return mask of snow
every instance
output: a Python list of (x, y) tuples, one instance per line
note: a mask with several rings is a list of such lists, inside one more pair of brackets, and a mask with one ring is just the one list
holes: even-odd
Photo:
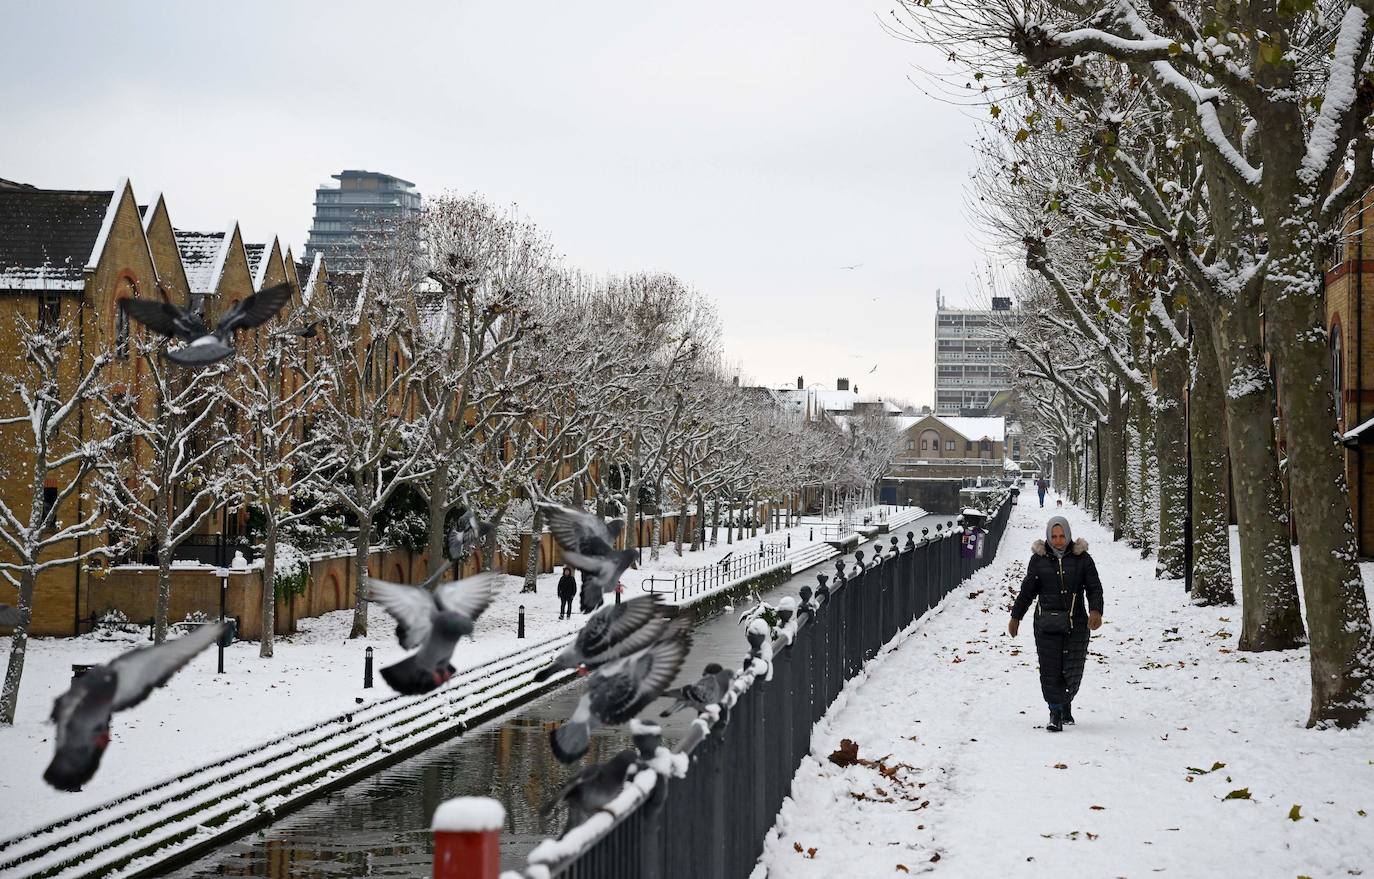
[(976, 441), (986, 439), (995, 442), (1003, 442), (1005, 438), (1005, 418), (999, 417), (934, 416), (967, 439)]
[(1342, 438), (1347, 441), (1357, 439), (1368, 429), (1374, 425), (1374, 418), (1371, 418), (1354, 428), (1346, 432)]
[(128, 177), (121, 177), (111, 194), (111, 198), (87, 263), (85, 268), (92, 270), (96, 269), (113, 226), (119, 207), (126, 192), (130, 187)]
[(1343, 153), (1345, 144), (1340, 135), (1340, 129), (1356, 99), (1356, 87), (1360, 73), (1357, 68), (1368, 18), (1367, 13), (1354, 4), (1346, 10), (1336, 43), (1320, 111), (1313, 123), (1299, 176), (1307, 186), (1315, 185), (1338, 151)]
[(501, 803), (494, 799), (483, 797), (458, 797), (444, 801), (435, 811), (433, 817), (432, 830), (438, 832), (480, 832), (500, 830), (505, 822), (505, 810)]
[[(1027, 626), (1015, 640), (1005, 634), (1006, 613), (1043, 520), (1038, 509), (1014, 506), (1004, 545), (996, 560), (895, 639), (843, 692), (813, 733), (811, 746), (768, 838), (756, 877), (886, 876), (941, 870), (952, 876), (1058, 876), (1069, 862), (1077, 875), (1354, 875), (1374, 864), (1374, 835), (1366, 813), (1374, 810), (1374, 724), (1346, 731), (1305, 729), (1311, 680), (1306, 651), (1240, 654), (1236, 649), (1242, 608), (1202, 608), (1189, 605), (1180, 582), (1155, 580), (1153, 559), (1143, 559), (1076, 508), (1065, 505), (1076, 534), (1087, 537), (1106, 586), (1105, 626), (1095, 634), (1082, 690), (1074, 707), (1078, 723), (1055, 735), (1044, 730), (1034, 645)], [(826, 759), (848, 737), (874, 765), (837, 766)], [(1250, 799), (1225, 798), (1246, 788)], [(1364, 565), (1367, 590), (1374, 565)]]

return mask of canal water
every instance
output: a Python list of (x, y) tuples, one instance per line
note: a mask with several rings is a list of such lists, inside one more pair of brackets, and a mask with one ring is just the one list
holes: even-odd
[[(312, 803), (268, 827), (233, 842), (195, 862), (167, 873), (179, 877), (243, 876), (318, 879), (325, 877), (430, 877), (432, 858), (430, 821), (437, 804), (454, 796), (475, 795), (491, 796), (506, 805), (507, 821), (501, 838), (503, 869), (518, 867), (535, 844), (562, 831), (562, 810), (545, 819), (539, 809), (572, 775), (590, 762), (600, 762), (631, 745), (627, 729), (597, 729), (587, 758), (569, 768), (555, 761), (548, 744), (549, 732), (571, 713), (583, 690), (580, 682), (565, 686), (457, 737)], [(753, 602), (742, 598), (732, 611), (694, 620), (692, 649), (678, 682), (695, 680), (709, 661), (738, 668), (749, 648), (737, 615)], [(834, 573), (828, 562), (797, 575), (760, 596), (773, 603), (804, 585), (815, 585), (817, 572)], [(695, 715), (685, 710), (661, 722), (669, 745), (683, 736)], [(929, 516), (901, 529), (917, 531), (949, 516)], [(671, 704), (660, 699), (641, 715), (647, 719)]]

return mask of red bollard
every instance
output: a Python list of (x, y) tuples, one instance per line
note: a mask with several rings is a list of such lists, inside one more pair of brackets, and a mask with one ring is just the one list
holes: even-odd
[(461, 797), (444, 801), (434, 813), (432, 828), (434, 834), (433, 879), (498, 879), (500, 868), (499, 836), (506, 817), (504, 808), (497, 800), (481, 797)]

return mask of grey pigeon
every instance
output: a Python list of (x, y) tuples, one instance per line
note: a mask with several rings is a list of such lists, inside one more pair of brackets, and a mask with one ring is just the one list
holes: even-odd
[(19, 608), (4, 604), (0, 604), (0, 627), (16, 627), (20, 624), (21, 618), (21, 612)]
[(587, 686), (571, 717), (550, 733), (553, 754), (560, 762), (571, 763), (583, 756), (588, 750), (592, 728), (598, 725), (618, 725), (628, 722), (666, 689), (676, 676), (690, 648), (691, 639), (686, 618), (680, 617), (669, 624), (660, 641), (643, 650), (602, 666), (588, 678)]
[(467, 506), (463, 513), (459, 516), (457, 526), (449, 530), (447, 536), (447, 546), (449, 558), (455, 562), (461, 561), (489, 535), (493, 529), (490, 523), (478, 521), (472, 506)]
[(393, 583), (369, 578), (369, 599), (379, 602), (398, 622), (398, 638), (406, 649), (418, 649), (416, 653), (381, 670), (381, 675), (393, 689), (400, 693), (414, 695), (432, 691), (450, 679), (455, 671), (450, 661), (459, 639), (472, 633), (475, 621), (496, 595), (500, 574), (484, 572), (475, 576), (440, 584), (431, 592), (424, 587)]
[(706, 665), (701, 678), (696, 682), (666, 691), (664, 695), (677, 699), (672, 706), (660, 713), (660, 717), (667, 717), (684, 708), (692, 708), (700, 714), (708, 705), (719, 704), (727, 691), (733, 678), (733, 673), (714, 662)]
[(200, 652), (218, 641), (229, 629), (229, 623), (202, 626), (183, 637), (157, 645), (132, 649), (106, 664), (93, 667), (73, 682), (71, 687), (55, 701), (51, 717), (56, 726), (56, 752), (42, 777), (55, 789), (78, 792), (94, 775), (110, 739), (109, 730), (112, 713), (137, 705)]
[(542, 500), (537, 505), (546, 518), (550, 531), (562, 549), (565, 561), (583, 572), (585, 576), (581, 596), (581, 607), (584, 613), (590, 613), (602, 604), (604, 594), (614, 590), (623, 574), (636, 556), (632, 550), (615, 550), (615, 541), (623, 527), (623, 521), (617, 520), (607, 523), (594, 514), (576, 510)]
[(541, 808), (541, 815), (548, 817), (561, 802), (568, 805), (568, 816), (564, 832), (582, 823), (591, 815), (606, 805), (622, 792), (627, 778), (633, 769), (637, 769), (639, 754), (635, 749), (628, 748), (619, 752), (606, 762), (584, 768), (569, 780), (557, 794)]
[(284, 283), (261, 291), (233, 304), (221, 318), (213, 332), (208, 330), (200, 316), (188, 310), (161, 300), (125, 298), (119, 300), (119, 306), (127, 315), (155, 332), (187, 343), (182, 348), (167, 351), (166, 358), (184, 367), (201, 367), (211, 365), (234, 354), (232, 336), (236, 330), (254, 328), (272, 319), (290, 298), (292, 290), (289, 284)]
[(576, 669), (582, 674), (649, 646), (661, 637), (669, 622), (660, 615), (661, 601), (657, 594), (649, 594), (619, 604), (605, 605), (592, 614), (571, 644), (555, 657), (551, 664), (539, 670), (534, 676), (534, 680), (543, 681), (561, 669)]

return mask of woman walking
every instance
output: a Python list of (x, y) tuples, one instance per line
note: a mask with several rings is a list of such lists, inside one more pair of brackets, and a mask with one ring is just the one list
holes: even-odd
[(1042, 694), (1048, 706), (1050, 718), (1046, 728), (1053, 732), (1061, 731), (1064, 723), (1073, 724), (1072, 702), (1079, 689), (1088, 653), (1089, 631), (1101, 627), (1103, 607), (1102, 585), (1085, 539), (1072, 540), (1071, 526), (1063, 516), (1054, 516), (1046, 525), (1046, 541), (1036, 540), (1032, 546), (1033, 554), (1027, 565), (1027, 572), (1012, 608), (1007, 632), (1013, 637), (1017, 636), (1020, 621), (1038, 597), (1033, 629), (1038, 655)]
[(577, 586), (572, 567), (565, 565), (556, 590), (560, 603), (560, 610), (559, 619), (570, 619), (572, 614), (572, 601), (577, 595)]

